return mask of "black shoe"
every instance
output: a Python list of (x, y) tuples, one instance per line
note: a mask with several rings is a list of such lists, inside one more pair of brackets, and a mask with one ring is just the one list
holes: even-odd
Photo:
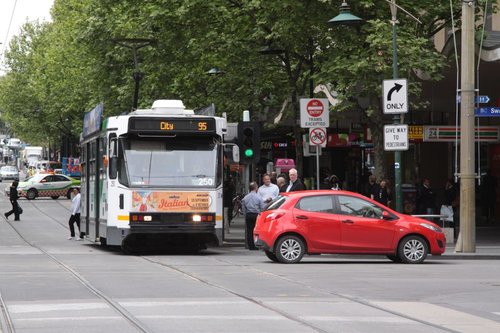
[(7, 220), (9, 215), (6, 214), (8, 213), (4, 213), (5, 218), (6, 218)]
[(13, 221), (20, 221), (20, 219), (16, 219)]

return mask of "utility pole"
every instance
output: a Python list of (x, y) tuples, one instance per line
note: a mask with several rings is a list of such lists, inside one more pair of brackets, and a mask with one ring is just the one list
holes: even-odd
[(462, 25), (461, 48), (461, 107), (460, 111), (461, 115), (460, 138), (460, 232), (457, 244), (455, 250), (457, 252), (474, 253), (476, 251), (475, 236), (475, 174), (474, 170), (475, 162), (475, 145), (474, 147), (475, 136), (474, 119), (475, 121), (474, 104), (475, 93), (474, 84), (474, 67), (475, 53), (474, 34), (475, 28), (474, 23), (474, 17), (475, 5), (474, 0), (462, 1)]

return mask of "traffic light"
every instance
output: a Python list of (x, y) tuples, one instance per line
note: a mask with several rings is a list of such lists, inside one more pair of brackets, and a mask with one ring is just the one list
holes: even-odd
[(258, 163), (260, 159), (260, 124), (257, 122), (242, 122), (238, 124), (238, 143), (240, 150), (240, 159), (242, 164), (247, 164)]

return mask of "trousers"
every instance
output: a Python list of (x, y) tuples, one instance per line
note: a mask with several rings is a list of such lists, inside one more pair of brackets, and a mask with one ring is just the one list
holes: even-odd
[(80, 233), (79, 237), (81, 238), (80, 225), (80, 213), (76, 213), (71, 215), (68, 222), (70, 230), (70, 235), (71, 237), (75, 237), (75, 230), (74, 226), (75, 222), (76, 222), (78, 229)]

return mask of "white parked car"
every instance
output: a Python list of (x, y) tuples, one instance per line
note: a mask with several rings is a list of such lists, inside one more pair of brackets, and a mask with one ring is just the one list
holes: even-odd
[(0, 169), (0, 181), (7, 180), (19, 180), (19, 173), (18, 169), (14, 166), (2, 166)]

